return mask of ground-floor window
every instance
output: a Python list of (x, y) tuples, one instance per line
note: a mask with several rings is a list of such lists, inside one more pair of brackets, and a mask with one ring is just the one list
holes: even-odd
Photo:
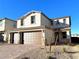
[(66, 32), (62, 32), (62, 36), (63, 38), (67, 38), (67, 36)]

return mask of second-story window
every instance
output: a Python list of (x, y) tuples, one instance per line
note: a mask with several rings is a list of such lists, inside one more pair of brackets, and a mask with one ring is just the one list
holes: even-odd
[(21, 19), (21, 25), (23, 25), (23, 19)]
[(34, 24), (35, 22), (35, 16), (31, 16), (31, 24)]

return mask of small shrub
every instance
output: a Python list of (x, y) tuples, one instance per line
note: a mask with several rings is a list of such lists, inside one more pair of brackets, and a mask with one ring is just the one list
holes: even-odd
[(56, 59), (56, 57), (49, 56), (48, 59)]
[(21, 59), (30, 59), (28, 57), (24, 57)]

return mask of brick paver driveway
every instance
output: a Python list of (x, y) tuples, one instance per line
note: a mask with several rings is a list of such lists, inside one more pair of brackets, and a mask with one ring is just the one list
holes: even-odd
[(18, 56), (25, 53), (26, 52), (27, 52), (34, 49), (38, 48), (38, 46), (25, 45), (20, 45), (8, 44), (0, 44), (0, 59), (13, 59)]

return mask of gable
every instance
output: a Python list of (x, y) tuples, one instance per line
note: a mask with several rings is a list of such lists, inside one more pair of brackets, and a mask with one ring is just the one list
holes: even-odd
[(29, 16), (29, 15), (37, 13), (42, 13), (39, 11), (31, 11), (27, 13), (18, 19), (22, 19), (22, 20)]
[[(18, 28), (20, 27), (24, 28), (22, 27), (31, 27), (40, 26), (41, 22), (41, 13), (39, 12), (32, 12), (28, 13), (21, 17), (17, 22), (17, 26)], [(33, 16), (33, 17), (32, 18), (32, 16)], [(35, 17), (34, 18), (34, 16), (35, 16)], [(32, 19), (33, 19), (33, 20), (32, 21)]]
[(30, 16), (39, 16), (37, 15), (41, 13), (38, 11), (32, 11), (25, 14), (25, 15), (20, 18), (21, 22), (21, 25), (23, 25), (24, 20), (28, 19), (26, 20), (28, 20), (32, 17)]
[(33, 25), (35, 24), (31, 24), (34, 20), (31, 22), (31, 20), (32, 18), (30, 17), (35, 16), (36, 25), (38, 24), (36, 23), (44, 25), (49, 25), (53, 23), (51, 20), (51, 19), (48, 18), (44, 13), (37, 11), (32, 11), (27, 13), (19, 19), (20, 21), (21, 27), (23, 25), (27, 26), (28, 25)]

